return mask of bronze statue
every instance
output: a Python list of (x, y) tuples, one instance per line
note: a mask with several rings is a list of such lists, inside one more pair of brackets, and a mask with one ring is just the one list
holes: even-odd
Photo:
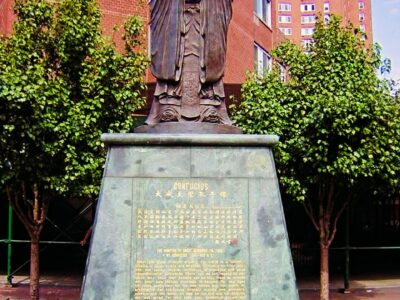
[(151, 70), (157, 81), (152, 107), (145, 124), (151, 125), (166, 122), (202, 122), (232, 125), (232, 123), (228, 116), (225, 101), (223, 79), (227, 46), (227, 36), (228, 28), (232, 15), (232, 0), (150, 0), (151, 19), (150, 24), (151, 48)]

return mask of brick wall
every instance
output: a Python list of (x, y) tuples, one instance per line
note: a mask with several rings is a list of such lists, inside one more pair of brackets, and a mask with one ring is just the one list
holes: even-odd
[[(228, 41), (227, 62), (225, 75), (226, 91), (228, 95), (233, 94), (239, 96), (240, 88), (246, 77), (246, 72), (254, 69), (254, 43), (256, 42), (269, 52), (272, 48), (273, 44), (283, 39), (280, 33), (273, 35), (273, 30), (260, 20), (254, 14), (254, 0), (235, 0), (233, 3), (233, 16), (229, 30), (228, 37)], [(102, 16), (101, 22), (103, 34), (116, 43), (119, 49), (123, 50), (123, 45), (120, 34), (113, 29), (122, 26), (127, 17), (131, 15), (141, 15), (147, 22), (149, 18), (148, 0), (98, 0)], [(0, 32), (7, 33), (11, 33), (12, 12), (4, 7), (11, 7), (13, 0), (0, 0)], [(150, 96), (155, 79), (148, 70), (145, 81), (149, 82), (149, 90), (148, 95)], [(274, 10), (272, 13), (273, 19), (271, 24), (276, 24)]]
[(255, 42), (268, 51), (272, 49), (273, 40), (272, 29), (254, 15), (253, 0), (241, 0), (233, 2), (233, 16), (229, 30), (228, 39), (227, 64), (225, 78), (225, 82), (229, 84), (239, 84), (244, 82), (246, 75), (246, 71), (254, 69), (254, 44)]
[[(273, 43), (273, 38), (272, 29), (267, 26), (254, 15), (253, 8), (254, 0), (233, 1), (233, 16), (228, 35), (228, 42), (227, 63), (225, 77), (225, 83), (229, 84), (228, 94), (237, 94), (240, 89), (240, 84), (244, 82), (247, 70), (253, 70), (254, 64), (254, 43), (255, 41), (267, 51), (271, 50)], [(122, 45), (119, 35), (113, 32), (113, 27), (122, 25), (125, 18), (129, 15), (134, 14), (138, 14), (142, 16), (147, 20), (149, 19), (149, 13), (147, 1), (133, 0), (129, 1), (125, 0), (114, 1), (110, 0), (101, 0), (99, 3), (102, 14), (102, 25), (104, 34), (112, 38), (120, 48)], [(154, 83), (155, 79), (148, 70), (146, 77), (147, 82)], [(279, 32), (276, 36), (278, 40), (282, 40), (282, 36)], [(275, 17), (275, 12), (271, 14)]]
[(103, 34), (107, 36), (112, 38), (118, 45), (120, 47), (122, 46), (120, 38), (120, 35), (114, 32), (114, 28), (117, 28), (123, 25), (124, 22), (127, 17), (133, 15), (141, 15), (146, 21), (148, 18), (148, 10), (146, 1), (142, 0), (99, 0), (99, 5), (102, 17), (102, 26)]
[(14, 19), (13, 10), (12, 11), (13, 0), (0, 0), (0, 35), (7, 35), (11, 33), (12, 31), (12, 23)]
[[(253, 70), (254, 62), (254, 51), (253, 46), (255, 41), (265, 49), (271, 51), (273, 41), (272, 30), (256, 17), (254, 16), (253, 7), (253, 0), (242, 0), (240, 1), (234, 1), (233, 8), (233, 16), (228, 35), (228, 46), (225, 82), (229, 84), (235, 85), (243, 83), (246, 75), (246, 71)], [(129, 1), (125, 0), (111, 1), (113, 0), (101, 0), (99, 3), (102, 14), (102, 25), (104, 34), (112, 38), (118, 45), (121, 49), (122, 44), (119, 35), (113, 32), (113, 27), (122, 25), (124, 20), (129, 15), (134, 14), (138, 14), (148, 20), (149, 16), (147, 1), (133, 0)], [(155, 78), (148, 71), (147, 78), (147, 82), (154, 82)]]

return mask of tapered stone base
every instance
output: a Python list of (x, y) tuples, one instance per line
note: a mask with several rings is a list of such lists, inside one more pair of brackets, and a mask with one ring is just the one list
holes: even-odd
[(276, 136), (167, 134), (128, 134), (124, 135), (104, 135), (102, 140), (109, 144), (109, 148), (93, 235), (82, 292), (82, 299), (126, 299), (145, 300), (168, 299), (267, 300), (278, 299), (287, 300), (298, 299), (297, 291), (283, 212), (271, 147), (277, 140)]

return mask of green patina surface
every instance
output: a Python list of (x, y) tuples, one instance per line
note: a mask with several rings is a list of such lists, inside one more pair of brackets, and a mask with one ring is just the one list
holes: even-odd
[[(110, 137), (114, 140), (110, 145), (95, 226), (81, 299), (128, 299), (143, 300), (170, 299), (239, 300), (298, 299), (287, 234), (270, 143), (277, 137), (252, 136), (209, 136), (201, 144), (189, 142), (197, 136), (185, 136), (177, 146), (176, 135), (163, 137), (143, 145), (143, 135), (131, 135), (128, 143), (126, 136), (120, 144), (118, 136)], [(233, 139), (240, 140), (247, 139), (234, 146)]]

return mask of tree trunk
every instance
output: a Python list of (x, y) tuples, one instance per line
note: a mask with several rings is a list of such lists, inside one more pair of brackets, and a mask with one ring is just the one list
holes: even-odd
[[(329, 300), (329, 249), (336, 234), (338, 221), (344, 210), (348, 204), (351, 198), (352, 194), (348, 192), (347, 199), (340, 201), (340, 194), (335, 186), (335, 180), (332, 178), (327, 181), (322, 180), (318, 186), (318, 197), (316, 202), (312, 204), (311, 200), (305, 201), (303, 205), (307, 214), (315, 228), (319, 232), (320, 250), (320, 300)], [(314, 209), (318, 207), (318, 211)]]
[(40, 276), (39, 267), (39, 236), (36, 237), (38, 238), (32, 238), (31, 243), (31, 253), (30, 274), (30, 292), (31, 300), (39, 300), (39, 280)]
[(320, 243), (320, 299), (323, 300), (329, 300), (329, 246), (326, 246), (321, 240)]
[[(7, 186), (6, 189), (8, 199), (14, 211), (26, 229), (31, 239), (31, 250), (30, 273), (30, 294), (31, 300), (39, 300), (40, 297), (39, 292), (39, 280), (40, 276), (39, 267), (39, 237), (45, 221), (48, 209), (48, 197), (42, 192), (41, 194), (37, 183), (33, 183), (31, 190), (27, 188), (29, 186), (26, 182), (22, 182), (20, 187), (12, 186)], [(33, 196), (33, 201), (28, 200)]]

